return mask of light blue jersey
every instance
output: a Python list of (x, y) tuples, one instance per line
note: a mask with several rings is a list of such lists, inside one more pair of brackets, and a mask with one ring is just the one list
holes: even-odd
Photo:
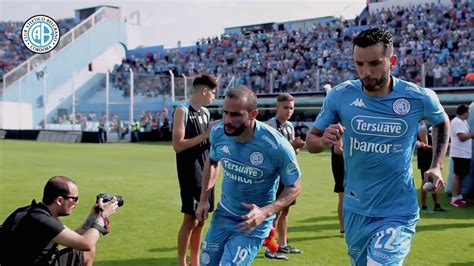
[(280, 179), (286, 187), (293, 184), (300, 178), (300, 171), (293, 148), (287, 140), (273, 128), (262, 122), (256, 121), (252, 139), (244, 143), (237, 142), (235, 138), (225, 135), (222, 120), (212, 127), (210, 137), (211, 147), (210, 158), (215, 161), (220, 161), (223, 168), (223, 175), (221, 199), (213, 216), (210, 227), (202, 244), (201, 265), (211, 266), (226, 265), (251, 265), (257, 254), (264, 240), (268, 236), (275, 215), (270, 216), (250, 233), (241, 232), (238, 228), (238, 224), (244, 221), (241, 217), (250, 211), (241, 204), (245, 203), (252, 204), (262, 207), (275, 201), (278, 183)]
[(393, 83), (393, 90), (388, 95), (379, 97), (365, 95), (360, 80), (346, 81), (333, 88), (326, 98), (322, 109), (312, 127), (323, 130), (331, 124), (341, 123), (345, 130), (343, 137), (344, 151), (344, 159), (346, 170), (344, 181), (345, 197), (343, 203), (345, 210), (371, 217), (409, 216), (418, 212), (417, 196), (412, 174), (412, 157), (415, 146), (419, 119), (425, 118), (434, 126), (444, 121), (444, 110), (440, 104), (437, 96), (432, 90), (421, 88), (415, 84), (392, 77)]
[[(214, 126), (210, 135), (211, 147), (210, 158), (215, 161), (220, 161), (223, 168), (223, 175), (221, 199), (218, 206), (223, 208), (228, 212), (238, 217), (246, 214), (250, 211), (244, 207), (242, 203), (254, 204), (260, 207), (267, 205), (274, 201), (279, 177), (285, 186), (293, 185), (301, 175), (294, 150), (288, 141), (274, 129), (268, 125), (259, 121), (256, 121), (255, 129), (251, 140), (244, 143), (237, 142), (234, 137), (225, 136), (223, 125), (223, 120)], [(260, 231), (258, 226), (252, 234), (255, 236), (264, 238), (268, 235), (268, 230)], [(274, 217), (274, 215), (266, 220), (269, 224)]]

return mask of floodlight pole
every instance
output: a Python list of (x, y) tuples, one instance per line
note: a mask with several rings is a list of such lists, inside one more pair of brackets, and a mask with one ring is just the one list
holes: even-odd
[[(75, 117), (76, 113), (75, 104), (75, 90), (74, 86), (75, 86), (74, 82), (75, 76), (75, 72), (73, 72), (72, 75), (71, 83), (72, 93), (72, 114), (75, 119)], [(73, 121), (73, 125), (75, 125), (75, 120), (74, 118)]]
[(425, 65), (423, 62), (421, 65), (420, 75), (421, 73), (421, 83), (422, 87), (425, 87), (426, 80), (424, 79), (426, 78)]
[(109, 69), (106, 73), (106, 77), (105, 96), (106, 97), (105, 102), (105, 114), (106, 118), (104, 128), (104, 130), (108, 129), (109, 121), (109, 84), (109, 76), (110, 74)]
[(320, 91), (320, 74), (321, 72), (319, 66), (317, 69), (316, 84), (316, 90), (319, 91)]
[(184, 79), (184, 101), (187, 101), (187, 78), (183, 73), (182, 75)]
[(18, 100), (18, 105), (19, 127), (20, 131), (22, 128), (22, 117), (21, 113), (22, 97), (22, 80), (25, 78), (21, 77), (19, 81)]
[(48, 74), (46, 73), (44, 73), (43, 82), (43, 129), (47, 129), (47, 106), (48, 102), (47, 99), (47, 84)]
[[(129, 121), (130, 119), (129, 126), (131, 126), (134, 122), (134, 101), (134, 74), (132, 70), (132, 68), (130, 68), (130, 105), (130, 112)], [(129, 128), (132, 129), (131, 127)]]
[(172, 71), (170, 69), (169, 71), (171, 79), (171, 96), (173, 103), (175, 100), (175, 88), (174, 75)]

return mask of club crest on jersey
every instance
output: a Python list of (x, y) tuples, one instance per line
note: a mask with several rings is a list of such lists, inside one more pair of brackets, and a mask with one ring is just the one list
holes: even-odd
[(250, 161), (254, 166), (258, 166), (262, 164), (264, 160), (264, 157), (262, 153), (257, 151), (258, 152), (255, 152), (251, 153), (250, 157)]
[(209, 264), (210, 262), (210, 256), (207, 252), (203, 252), (201, 256), (201, 260), (203, 264)]
[(298, 168), (297, 167), (294, 163), (291, 163), (287, 165), (286, 169), (286, 173), (290, 175), (294, 174), (298, 172)]
[(393, 102), (393, 106), (392, 107), (394, 112), (399, 115), (404, 115), (410, 112), (411, 108), (411, 104), (410, 103), (407, 99), (403, 98), (399, 98)]

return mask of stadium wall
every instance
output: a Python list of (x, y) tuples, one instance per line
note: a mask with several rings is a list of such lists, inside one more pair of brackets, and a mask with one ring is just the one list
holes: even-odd
[[(75, 41), (60, 51), (54, 56), (47, 60), (41, 70), (45, 74), (40, 76), (37, 72), (33, 71), (11, 86), (7, 87), (3, 96), (3, 100), (8, 101), (19, 101), (19, 90), (22, 89), (22, 101), (32, 103), (33, 111), (33, 122), (29, 128), (33, 128), (38, 125), (44, 116), (43, 105), (43, 88), (46, 84), (46, 91), (48, 95), (52, 93), (66, 83), (70, 81), (74, 72), (80, 72), (83, 68), (88, 67), (91, 62), (99, 56), (118, 43), (126, 43), (126, 35), (123, 23), (119, 21), (107, 20), (103, 20), (85, 32)], [(60, 104), (50, 102), (53, 106)]]
[(29, 128), (33, 120), (32, 107), (30, 103), (8, 102), (0, 101), (0, 129), (25, 129)]

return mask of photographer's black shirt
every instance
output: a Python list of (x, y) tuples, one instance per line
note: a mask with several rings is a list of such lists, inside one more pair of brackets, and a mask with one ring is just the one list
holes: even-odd
[(66, 228), (64, 226), (57, 218), (52, 217), (46, 206), (41, 203), (37, 203), (30, 211), (18, 224), (18, 225), (14, 231), (11, 241), (12, 244), (9, 248), (8, 252), (12, 265), (50, 265), (51, 261), (57, 256), (58, 251), (57, 247), (58, 245), (51, 240)]

